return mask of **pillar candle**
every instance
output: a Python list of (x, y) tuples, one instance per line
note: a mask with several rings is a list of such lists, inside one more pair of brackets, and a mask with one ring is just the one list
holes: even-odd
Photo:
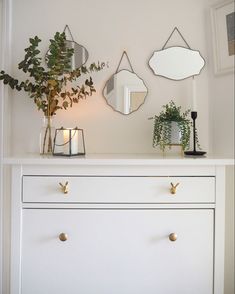
[(193, 76), (192, 81), (192, 111), (197, 111), (197, 99), (196, 84), (196, 80)]
[[(78, 147), (78, 130), (74, 129), (65, 129), (67, 130), (63, 130), (64, 146), (64, 154), (70, 154), (70, 143), (71, 145), (71, 154), (77, 154), (79, 152)], [(70, 131), (71, 133), (71, 142), (70, 139)]]

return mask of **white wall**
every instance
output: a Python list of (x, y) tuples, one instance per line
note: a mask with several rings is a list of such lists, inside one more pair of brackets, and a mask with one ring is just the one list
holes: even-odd
[[(155, 0), (142, 1), (130, 0), (111, 1), (107, 0), (71, 0), (65, 1), (49, 0), (23, 0), (19, 1), (13, 0), (13, 73), (19, 77), (23, 76), (18, 71), (16, 65), (23, 57), (25, 48), (28, 44), (28, 38), (37, 34), (43, 40), (41, 52), (45, 53), (48, 45), (48, 40), (56, 31), (62, 30), (67, 23), (72, 31), (74, 39), (86, 47), (89, 52), (89, 61), (109, 61), (109, 68), (99, 73), (94, 75), (98, 92), (95, 96), (81, 102), (72, 109), (65, 111), (58, 112), (55, 121), (56, 126), (60, 127), (61, 125), (71, 127), (77, 125), (85, 130), (87, 153), (137, 153), (156, 152), (152, 147), (152, 140), (153, 122), (147, 119), (158, 113), (162, 105), (173, 99), (185, 108), (190, 108), (191, 80), (176, 82), (154, 76), (148, 65), (148, 61), (154, 50), (162, 47), (175, 26), (178, 27), (192, 48), (199, 50), (207, 61), (207, 49), (204, 23), (207, 0), (179, 0), (175, 1)], [(135, 71), (145, 82), (149, 90), (149, 94), (144, 105), (136, 112), (128, 116), (124, 116), (112, 110), (106, 103), (102, 95), (102, 89), (111, 75), (115, 72), (123, 50), (127, 51)], [(12, 138), (14, 136), (13, 153), (38, 152), (38, 136), (41, 124), (41, 115), (25, 93), (13, 92)], [(198, 123), (201, 144), (206, 151), (209, 147), (208, 106), (208, 67), (206, 67), (197, 79), (199, 116)], [(184, 45), (183, 41), (176, 34), (175, 39), (178, 45)]]

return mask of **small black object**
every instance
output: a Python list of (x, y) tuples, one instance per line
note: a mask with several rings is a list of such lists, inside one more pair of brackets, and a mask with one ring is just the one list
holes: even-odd
[(193, 121), (193, 151), (185, 151), (184, 153), (185, 155), (196, 156), (202, 156), (206, 154), (206, 152), (204, 151), (197, 151), (196, 148), (196, 122), (195, 122), (197, 117), (197, 113), (196, 111), (192, 111), (191, 113), (191, 117)]

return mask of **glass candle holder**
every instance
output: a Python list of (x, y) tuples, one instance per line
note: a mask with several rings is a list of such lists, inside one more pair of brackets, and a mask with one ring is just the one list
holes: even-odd
[(83, 129), (75, 128), (65, 128), (61, 127), (61, 128), (55, 130), (53, 153), (54, 156), (74, 156), (85, 155), (85, 145)]

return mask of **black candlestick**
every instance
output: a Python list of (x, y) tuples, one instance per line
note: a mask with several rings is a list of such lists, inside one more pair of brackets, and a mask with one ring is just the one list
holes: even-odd
[(206, 152), (202, 151), (197, 151), (196, 148), (196, 125), (197, 113), (196, 111), (192, 111), (191, 113), (191, 117), (193, 121), (193, 151), (185, 151), (184, 154), (187, 155), (198, 156), (202, 156), (206, 154)]

